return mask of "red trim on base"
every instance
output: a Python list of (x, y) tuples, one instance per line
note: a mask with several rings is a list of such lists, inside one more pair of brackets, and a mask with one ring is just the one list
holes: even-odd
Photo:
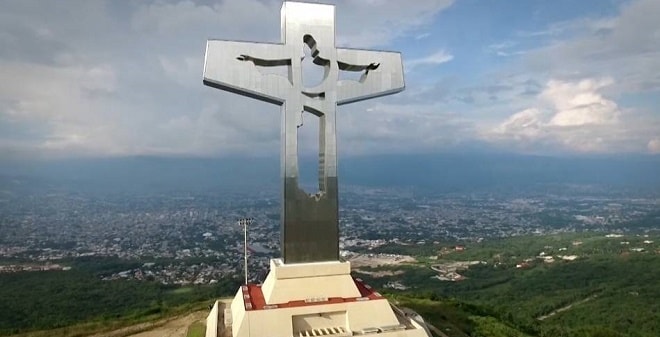
[(287, 303), (280, 303), (273, 305), (267, 305), (260, 285), (252, 284), (245, 285), (241, 287), (246, 311), (259, 310), (264, 310), (280, 308), (284, 308), (330, 304), (334, 304), (367, 300), (373, 300), (384, 299), (381, 295), (363, 282), (360, 278), (352, 278), (362, 297), (346, 298), (335, 297), (324, 299), (321, 301), (310, 301), (300, 300), (290, 301)]

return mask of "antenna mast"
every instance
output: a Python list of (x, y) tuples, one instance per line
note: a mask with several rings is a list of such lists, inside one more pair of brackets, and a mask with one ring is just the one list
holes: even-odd
[(248, 283), (248, 255), (247, 234), (247, 227), (255, 220), (252, 218), (243, 218), (238, 220), (238, 224), (244, 227), (244, 265), (245, 285), (249, 284)]

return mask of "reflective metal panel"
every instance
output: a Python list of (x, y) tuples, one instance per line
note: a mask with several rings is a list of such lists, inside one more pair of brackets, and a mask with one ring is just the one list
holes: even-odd
[[(281, 226), (282, 252), (285, 263), (309, 262), (337, 260), (339, 256), (337, 162), (336, 135), (336, 106), (399, 92), (404, 89), (404, 82), (401, 55), (395, 52), (375, 51), (335, 48), (335, 7), (331, 5), (285, 2), (282, 7), (282, 44), (210, 40), (207, 44), (203, 80), (206, 85), (282, 106), (282, 145), (281, 160), (283, 180), (283, 201)], [(319, 117), (319, 192), (311, 195), (300, 189), (298, 181), (298, 129), (302, 124), (302, 115), (304, 111)], [(324, 70), (324, 77), (320, 84), (312, 87), (304, 87), (301, 61), (304, 46), (310, 49), (312, 62)], [(288, 75), (263, 74), (258, 67), (286, 67)], [(339, 80), (340, 71), (358, 72), (360, 76), (358, 80)]]

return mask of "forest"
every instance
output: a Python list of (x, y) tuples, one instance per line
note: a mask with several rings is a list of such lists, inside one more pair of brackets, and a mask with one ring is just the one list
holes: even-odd
[[(402, 274), (376, 278), (366, 274), (359, 275), (389, 296), (411, 298), (431, 306), (442, 304), (439, 310), (421, 308), (430, 319), (453, 312), (455, 317), (465, 316), (459, 329), (452, 329), (452, 320), (442, 322), (453, 331), (467, 331), (469, 336), (485, 335), (476, 328), (492, 327), (492, 331), (484, 336), (519, 336), (509, 331), (519, 331), (522, 336), (660, 336), (660, 288), (657, 281), (660, 277), (660, 253), (655, 247), (641, 252), (631, 251), (630, 247), (644, 246), (644, 241), (658, 242), (658, 237), (629, 236), (624, 239), (606, 237), (601, 233), (570, 234), (519, 237), (479, 242), (465, 243), (465, 251), (455, 252), (436, 248), (436, 252), (442, 251), (436, 260), (423, 259), (429, 256), (432, 244), (418, 247), (412, 246), (384, 246), (378, 249), (390, 253), (406, 253), (420, 257), (418, 265), (373, 268), (404, 270)], [(444, 282), (434, 278), (436, 272), (421, 266), (459, 260), (485, 262), (460, 272), (466, 278), (458, 282)], [(574, 254), (578, 257), (575, 261), (558, 260), (553, 263), (540, 262), (537, 256), (542, 252), (549, 255)], [(397, 281), (411, 287), (405, 290), (383, 289), (391, 281)], [(515, 268), (522, 260), (534, 258), (525, 268)], [(430, 304), (419, 299), (436, 301)], [(464, 336), (460, 334), (446, 333), (451, 336)], [(622, 245), (623, 240), (629, 244)]]
[(0, 275), (0, 335), (8, 335), (30, 331), (65, 327), (83, 322), (112, 325), (116, 325), (118, 320), (127, 324), (168, 316), (187, 306), (195, 305), (204, 307), (204, 303), (212, 304), (215, 298), (232, 295), (238, 287), (240, 281), (236, 279), (225, 279), (213, 285), (181, 287), (170, 285), (163, 285), (155, 282), (118, 280), (114, 281), (103, 281), (99, 278), (101, 274), (130, 268), (140, 262), (106, 258), (87, 258), (74, 262), (73, 270), (65, 271), (25, 272)]

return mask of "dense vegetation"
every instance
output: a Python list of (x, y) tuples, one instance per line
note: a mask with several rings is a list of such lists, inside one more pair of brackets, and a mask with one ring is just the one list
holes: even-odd
[(26, 272), (11, 274), (0, 274), (0, 335), (5, 335), (33, 330), (57, 328), (83, 322), (109, 322), (119, 319), (129, 322), (142, 320), (147, 317), (157, 318), (168, 314), (172, 309), (186, 304), (207, 301), (233, 293), (238, 288), (238, 281), (231, 279), (222, 280), (218, 283), (211, 286), (193, 286), (184, 288), (163, 285), (153, 282), (123, 281), (101, 281), (97, 273), (121, 270), (135, 263), (111, 259), (92, 260), (81, 260), (71, 271)]
[[(460, 273), (468, 278), (460, 282), (442, 282), (433, 278), (434, 271), (414, 265), (395, 268), (405, 270), (404, 274), (373, 279), (367, 274), (361, 276), (379, 288), (394, 280), (415, 287), (404, 291), (387, 290), (391, 296), (422, 297), (440, 302), (426, 305), (432, 309), (422, 306), (425, 317), (433, 317), (435, 308), (445, 316), (463, 317), (459, 329), (455, 329), (457, 319), (443, 320), (449, 329), (465, 331), (469, 336), (646, 336), (660, 336), (660, 257), (654, 245), (646, 245), (642, 242), (648, 240), (658, 242), (657, 237), (629, 236), (622, 238), (607, 238), (602, 234), (569, 234), (531, 237), (520, 237), (477, 243), (468, 243), (465, 251), (457, 252), (436, 246), (434, 250), (441, 255), (437, 260), (421, 259), (426, 264), (465, 260), (486, 261)], [(557, 260), (553, 263), (545, 263), (536, 257), (541, 251), (549, 255), (573, 254), (579, 256), (575, 261)], [(378, 248), (384, 251), (394, 253), (404, 252), (415, 255), (414, 246), (390, 246)], [(434, 245), (423, 245), (417, 253), (427, 256)], [(515, 268), (516, 265), (529, 258), (533, 259), (527, 268)], [(631, 247), (648, 247), (644, 252), (630, 251)], [(446, 333), (451, 336), (464, 336), (457, 334)]]

